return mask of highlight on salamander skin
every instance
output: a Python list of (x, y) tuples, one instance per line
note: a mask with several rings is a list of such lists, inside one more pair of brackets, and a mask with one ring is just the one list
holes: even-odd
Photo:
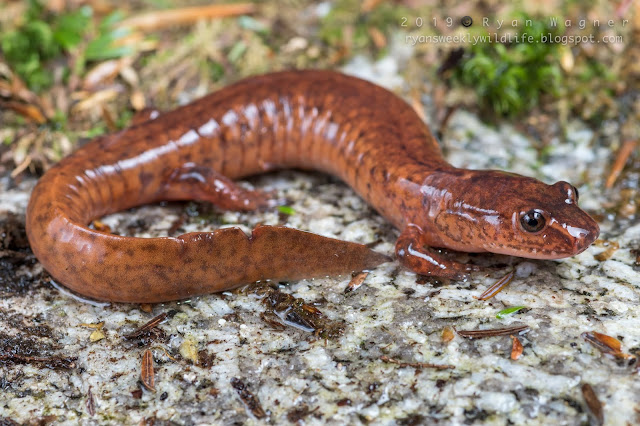
[(377, 266), (389, 258), (360, 244), (333, 239), (285, 227), (257, 227), (249, 238), (239, 228), (226, 228), (210, 233), (192, 233), (173, 238), (136, 238), (110, 234), (89, 228), (87, 224), (103, 215), (158, 201), (193, 200), (210, 202), (222, 209), (244, 211), (273, 207), (273, 201), (264, 192), (248, 190), (234, 182), (238, 179), (274, 170), (292, 168), (325, 172), (340, 178), (400, 232), (395, 249), (397, 261), (418, 274), (463, 278), (478, 268), (451, 260), (431, 248), (476, 252), (492, 252), (539, 259), (568, 258), (586, 249), (599, 235), (598, 224), (577, 206), (578, 190), (564, 181), (549, 186), (535, 179), (504, 172), (457, 169), (446, 162), (427, 126), (407, 102), (387, 90), (366, 81), (331, 71), (287, 71), (247, 78), (183, 107), (135, 122), (132, 127), (91, 141), (47, 171), (35, 186), (27, 209), (26, 230), (34, 254), (56, 281), (85, 296), (100, 300), (128, 302), (161, 302), (227, 290), (252, 281), (267, 279), (296, 279), (348, 273)]

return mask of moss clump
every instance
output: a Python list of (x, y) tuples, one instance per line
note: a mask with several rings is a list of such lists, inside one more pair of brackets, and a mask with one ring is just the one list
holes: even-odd
[(548, 94), (554, 96), (560, 95), (560, 88), (563, 83), (563, 76), (559, 61), (562, 45), (558, 44), (541, 42), (543, 36), (549, 33), (554, 34), (553, 29), (546, 27), (543, 22), (523, 15), (521, 22), (527, 19), (531, 20), (532, 25), (526, 27), (526, 33), (533, 38), (533, 42), (515, 42), (508, 44), (496, 43), (495, 40), (477, 43), (470, 48), (451, 76), (453, 85), (469, 87), (474, 90), (479, 102), (483, 108), (500, 116), (512, 117), (524, 113), (537, 105), (541, 95)]
[(47, 88), (53, 83), (51, 73), (46, 69), (45, 64), (62, 53), (71, 49), (82, 41), (84, 32), (90, 20), (92, 12), (90, 7), (83, 7), (73, 12), (56, 16), (47, 16), (40, 2), (31, 0), (25, 13), (23, 23), (16, 28), (5, 32), (0, 36), (0, 46), (4, 57), (13, 70), (21, 77), (32, 90), (39, 91)]

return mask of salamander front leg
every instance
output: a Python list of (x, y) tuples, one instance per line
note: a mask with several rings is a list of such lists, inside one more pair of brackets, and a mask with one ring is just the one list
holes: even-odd
[(272, 198), (266, 193), (259, 191), (254, 191), (243, 188), (225, 176), (210, 168), (193, 164), (187, 164), (172, 171), (164, 186), (158, 195), (158, 199), (167, 200), (193, 200), (208, 201), (224, 210), (247, 211), (278, 206), (278, 200)]
[(424, 232), (418, 226), (410, 225), (403, 230), (396, 243), (395, 249), (396, 255), (402, 265), (419, 274), (454, 279), (464, 279), (470, 272), (479, 270), (480, 268), (474, 265), (468, 265), (445, 258), (438, 254), (431, 251), (424, 243)]

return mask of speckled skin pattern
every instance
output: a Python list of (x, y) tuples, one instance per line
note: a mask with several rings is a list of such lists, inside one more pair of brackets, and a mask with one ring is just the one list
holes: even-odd
[[(108, 213), (163, 200), (199, 200), (211, 202), (225, 209), (249, 210), (272, 205), (267, 195), (236, 186), (231, 180), (276, 169), (295, 168), (321, 170), (339, 177), (401, 231), (395, 250), (400, 262), (418, 273), (458, 278), (475, 267), (457, 263), (429, 250), (429, 246), (472, 252), (487, 251), (534, 258), (558, 258), (571, 256), (584, 250), (598, 237), (599, 225), (577, 206), (577, 190), (564, 181), (550, 186), (531, 178), (495, 171), (473, 171), (454, 168), (442, 158), (438, 144), (424, 123), (408, 104), (391, 92), (363, 80), (328, 71), (290, 71), (249, 78), (154, 119), (141, 122), (121, 132), (95, 139), (49, 170), (34, 188), (27, 211), (27, 234), (34, 253), (55, 279), (78, 293), (97, 299), (126, 302), (160, 302), (220, 291), (261, 279), (295, 279), (337, 274), (376, 266), (388, 258), (361, 245), (282, 227), (260, 226), (248, 237), (238, 228), (187, 234), (174, 238), (138, 238), (117, 236), (91, 229), (85, 224)], [(529, 232), (520, 225), (523, 214), (534, 211), (544, 218), (544, 228)]]

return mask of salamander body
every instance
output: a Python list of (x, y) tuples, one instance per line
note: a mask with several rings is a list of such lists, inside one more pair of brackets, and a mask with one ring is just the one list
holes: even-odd
[(564, 181), (550, 186), (534, 179), (500, 171), (477, 171), (454, 168), (445, 161), (429, 129), (408, 104), (394, 94), (369, 82), (330, 71), (289, 71), (248, 78), (194, 102), (116, 133), (95, 139), (47, 171), (35, 187), (28, 206), (26, 222), (28, 238), (35, 255), (54, 278), (72, 290), (95, 299), (126, 302), (161, 302), (230, 289), (245, 283), (265, 279), (296, 279), (337, 274), (374, 267), (389, 258), (360, 245), (283, 227), (259, 226), (250, 237), (237, 228), (187, 234), (174, 238), (140, 238), (117, 236), (89, 228), (87, 223), (106, 214), (162, 200), (198, 200), (211, 202), (224, 209), (250, 210), (272, 206), (268, 195), (234, 185), (235, 179), (279, 169), (292, 168), (323, 171), (341, 178), (401, 232), (395, 250), (400, 263), (421, 274), (459, 278), (477, 268), (452, 261), (428, 248), (437, 246), (465, 252), (492, 252), (532, 258), (551, 259), (573, 256), (587, 248), (599, 235), (598, 224), (577, 206), (578, 190)]

